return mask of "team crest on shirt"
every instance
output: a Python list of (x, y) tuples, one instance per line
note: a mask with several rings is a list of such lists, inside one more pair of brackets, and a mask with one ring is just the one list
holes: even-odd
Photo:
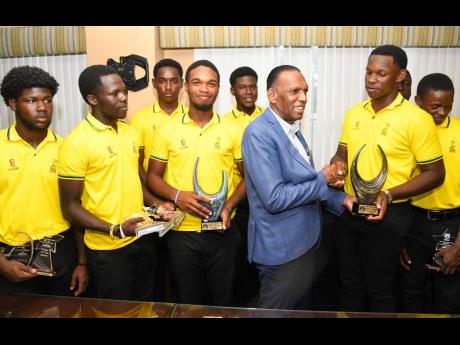
[(53, 159), (53, 161), (50, 167), (50, 172), (52, 173), (56, 173), (56, 167), (57, 159)]
[(181, 139), (181, 147), (179, 148), (183, 149), (187, 149), (188, 148), (188, 144), (187, 146), (185, 139)]
[(133, 142), (133, 147), (132, 145), (133, 153), (137, 153), (136, 146), (135, 142)]
[(116, 154), (118, 153), (114, 152), (113, 148), (109, 145), (108, 147), (107, 145), (107, 149), (109, 153), (110, 157), (111, 158), (115, 156), (116, 156)]
[(9, 161), (9, 169), (7, 169), (11, 171), (14, 170), (18, 170), (19, 168), (16, 164), (15, 160), (13, 159), (15, 158), (10, 158)]
[(389, 124), (387, 124), (385, 128), (382, 129), (381, 134), (382, 136), (386, 136), (387, 134), (388, 128), (389, 130)]
[(152, 126), (153, 131), (156, 131), (157, 130), (157, 126), (158, 125), (154, 124)]
[(455, 153), (456, 151), (456, 143), (455, 139), (451, 139), (451, 142), (449, 150), (451, 153)]
[(221, 141), (220, 143), (221, 138), (219, 135), (216, 139), (216, 140), (214, 145), (216, 150), (220, 150), (221, 148)]
[(353, 129), (354, 130), (359, 130), (360, 122), (361, 121), (357, 121), (356, 120), (355, 125)]

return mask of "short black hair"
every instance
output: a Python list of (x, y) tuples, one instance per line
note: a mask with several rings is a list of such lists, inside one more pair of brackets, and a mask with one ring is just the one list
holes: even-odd
[(93, 65), (88, 67), (82, 71), (79, 77), (78, 83), (81, 94), (85, 102), (89, 104), (87, 97), (89, 95), (94, 95), (96, 91), (97, 87), (101, 86), (101, 77), (114, 74), (118, 74), (118, 71), (114, 68), (110, 66), (102, 65)]
[(250, 76), (255, 78), (257, 83), (258, 79), (258, 76), (256, 72), (252, 68), (247, 66), (243, 66), (236, 69), (231, 73), (229, 80), (232, 87), (233, 87), (236, 80), (238, 78), (245, 76)]
[(447, 75), (440, 73), (433, 73), (425, 76), (421, 79), (417, 87), (417, 96), (423, 97), (427, 92), (431, 90), (452, 91), (454, 92), (454, 86), (452, 81)]
[(280, 65), (271, 70), (267, 78), (267, 90), (271, 88), (278, 78), (279, 74), (284, 71), (293, 70), (300, 72), (301, 72), (297, 67), (290, 65)]
[(162, 59), (155, 64), (153, 71), (153, 75), (155, 79), (157, 78), (159, 69), (163, 67), (171, 67), (177, 69), (179, 73), (181, 80), (183, 76), (183, 70), (181, 65), (176, 61), (172, 59)]
[(185, 75), (185, 79), (187, 83), (189, 80), (190, 74), (192, 70), (200, 66), (203, 66), (211, 68), (217, 75), (217, 79), (219, 86), (220, 84), (220, 76), (219, 72), (217, 68), (213, 63), (208, 60), (198, 60), (194, 62), (187, 68), (187, 70)]
[(400, 67), (402, 69), (406, 69), (407, 67), (408, 60), (406, 52), (401, 48), (397, 46), (393, 45), (382, 45), (377, 47), (373, 50), (372, 51), (370, 55), (378, 55), (389, 56), (393, 57), (394, 63)]
[(59, 84), (49, 73), (38, 67), (26, 66), (20, 66), (12, 69), (7, 73), (3, 79), (1, 86), (1, 94), (6, 105), (9, 106), (9, 99), (15, 99), (16, 101), (23, 91), (25, 89), (37, 87), (41, 88), (45, 88), (49, 90), (53, 97), (57, 92)]

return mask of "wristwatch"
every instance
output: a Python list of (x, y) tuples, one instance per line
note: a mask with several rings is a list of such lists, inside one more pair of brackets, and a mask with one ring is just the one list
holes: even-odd
[(383, 191), (386, 195), (386, 197), (389, 204), (392, 203), (393, 197), (389, 190), (385, 190)]

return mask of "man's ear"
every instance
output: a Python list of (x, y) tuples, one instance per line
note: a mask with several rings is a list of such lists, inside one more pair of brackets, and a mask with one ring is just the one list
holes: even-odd
[(405, 79), (406, 75), (406, 69), (401, 69), (398, 74), (396, 81), (399, 83), (400, 83)]
[(233, 96), (235, 96), (234, 89), (233, 87), (230, 87), (230, 91)]
[(152, 80), (151, 80), (153, 88), (156, 89), (155, 79), (153, 77)]
[(414, 99), (415, 99), (415, 103), (420, 107), (421, 107), (423, 102), (422, 103), (422, 98), (418, 95), (416, 95)]
[(267, 97), (269, 101), (270, 104), (275, 104), (276, 102), (276, 93), (273, 88), (269, 88), (267, 91)]
[(96, 96), (90, 94), (88, 95), (87, 96), (87, 100), (90, 105), (94, 106), (98, 105), (98, 101)]
[(16, 111), (17, 106), (17, 102), (16, 99), (12, 98), (8, 100), (8, 105), (12, 111)]

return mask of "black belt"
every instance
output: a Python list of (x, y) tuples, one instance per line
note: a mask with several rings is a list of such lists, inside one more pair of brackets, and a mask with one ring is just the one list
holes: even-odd
[(441, 220), (445, 220), (457, 217), (460, 217), (460, 208), (451, 209), (443, 210), (430, 210), (421, 208), (414, 206), (412, 206), (413, 210), (417, 213), (423, 215), (425, 219), (436, 221)]

